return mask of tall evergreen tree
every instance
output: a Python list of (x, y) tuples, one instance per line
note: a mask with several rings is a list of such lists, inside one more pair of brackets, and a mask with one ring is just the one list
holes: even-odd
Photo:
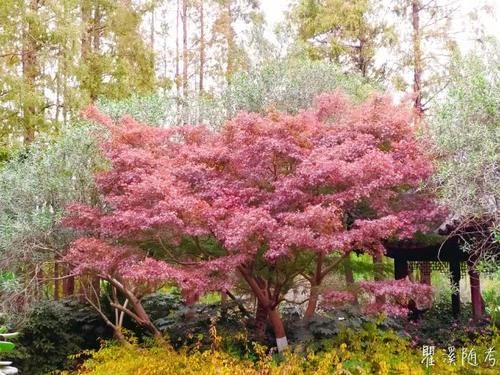
[(16, 144), (31, 143), (40, 131), (57, 131), (60, 122), (66, 122), (85, 105), (101, 96), (117, 99), (126, 97), (133, 93), (147, 93), (154, 89), (154, 68), (152, 64), (152, 52), (140, 32), (143, 11), (129, 0), (74, 0), (52, 1), (30, 0), (7, 0), (0, 2), (0, 22), (2, 29), (0, 36), (0, 146), (4, 149)]
[(293, 5), (291, 12), (292, 25), (296, 28), (298, 41), (302, 43), (307, 54), (314, 59), (325, 59), (336, 62), (365, 77), (376, 78), (384, 78), (386, 65), (377, 65), (375, 58), (378, 50), (391, 45), (395, 42), (395, 38), (387, 20), (382, 16), (381, 9), (374, 0), (355, 0), (351, 1), (337, 0), (300, 0)]
[[(459, 7), (447, 1), (435, 0), (424, 1), (420, 0), (393, 0), (394, 10), (400, 24), (400, 29), (403, 36), (400, 45), (400, 50), (398, 71), (400, 72), (399, 81), (404, 82), (403, 76), (411, 76), (411, 85), (415, 97), (414, 106), (416, 113), (421, 117), (432, 99), (448, 85), (448, 70), (453, 55), (457, 49), (457, 44), (452, 26), (453, 18)], [(399, 86), (404, 89), (404, 84)]]

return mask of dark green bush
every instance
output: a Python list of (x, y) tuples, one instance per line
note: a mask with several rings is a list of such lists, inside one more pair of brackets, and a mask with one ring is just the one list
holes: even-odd
[(31, 311), (26, 323), (20, 331), (20, 336), (16, 340), (16, 349), (8, 359), (14, 361), (22, 374), (45, 374), (57, 369), (66, 369), (74, 365), (74, 360), (68, 359), (69, 355), (78, 353), (86, 349), (99, 348), (99, 338), (108, 339), (111, 333), (97, 313), (89, 307), (73, 299), (68, 299), (61, 301), (50, 301), (42, 302)]

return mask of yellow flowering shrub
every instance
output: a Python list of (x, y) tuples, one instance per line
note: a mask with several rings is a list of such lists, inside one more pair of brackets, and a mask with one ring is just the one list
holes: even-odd
[[(280, 355), (270, 353), (264, 346), (252, 343), (253, 360), (233, 356), (217, 348), (205, 351), (184, 349), (177, 351), (165, 343), (153, 345), (149, 347), (141, 347), (133, 339), (129, 346), (107, 343), (99, 350), (82, 353), (90, 357), (75, 374), (90, 375), (164, 375), (185, 374), (222, 375), (226, 374), (237, 375), (336, 375), (346, 374), (353, 375), (412, 375), (499, 374), (500, 362), (493, 366), (484, 360), (488, 349), (500, 347), (500, 340), (498, 336), (484, 338), (456, 350), (456, 362), (451, 364), (445, 348), (435, 348), (432, 365), (426, 366), (423, 360), (422, 348), (411, 348), (406, 340), (389, 331), (385, 332), (380, 330), (373, 331), (369, 329), (360, 331), (347, 331), (339, 336), (336, 342), (332, 342), (330, 347), (316, 352), (297, 347)], [(467, 363), (462, 363), (463, 350), (474, 349), (477, 356), (477, 366)]]

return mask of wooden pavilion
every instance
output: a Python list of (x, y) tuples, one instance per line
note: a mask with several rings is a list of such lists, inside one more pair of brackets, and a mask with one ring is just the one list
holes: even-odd
[[(464, 231), (457, 231), (453, 225), (447, 224), (439, 230), (439, 235), (430, 243), (425, 243), (412, 240), (406, 240), (395, 242), (389, 242), (385, 244), (386, 256), (394, 259), (394, 273), (395, 279), (401, 279), (409, 276), (410, 270), (416, 266), (426, 266), (429, 273), (433, 270), (442, 270), (447, 267), (450, 272), (452, 291), (451, 303), (453, 316), (457, 317), (460, 311), (460, 290), (459, 285), (461, 276), (468, 273), (470, 280), (472, 311), (474, 322), (479, 321), (485, 315), (484, 302), (481, 296), (480, 275), (477, 267), (478, 254), (464, 250), (464, 243), (468, 238), (464, 237)], [(500, 253), (500, 244), (492, 242), (487, 250), (496, 254)], [(487, 229), (491, 234), (491, 226)], [(473, 233), (469, 231), (465, 233)]]

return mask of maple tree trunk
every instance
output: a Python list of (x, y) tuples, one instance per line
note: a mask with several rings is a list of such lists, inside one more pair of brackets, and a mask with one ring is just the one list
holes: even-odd
[(344, 271), (345, 281), (348, 286), (353, 284), (354, 282), (354, 277), (352, 269), (351, 262), (349, 258), (346, 258), (344, 265)]
[(304, 315), (303, 319), (306, 321), (310, 319), (314, 314), (316, 310), (318, 301), (319, 299), (319, 285), (311, 285), (309, 298), (307, 306)]
[(36, 274), (36, 288), (37, 296), (40, 298), (43, 292), (45, 282), (44, 279), (44, 272), (43, 268), (40, 268)]
[(315, 272), (313, 276), (310, 280), (310, 293), (308, 303), (304, 315), (303, 319), (306, 321), (310, 319), (314, 314), (316, 310), (319, 297), (319, 287), (321, 283), (322, 279), (322, 269), (324, 257), (322, 254), (318, 254), (316, 261), (316, 267)]
[(96, 53), (100, 51), (100, 44), (101, 30), (100, 32), (101, 24), (101, 10), (98, 2), (96, 2), (95, 6), (93, 24), (93, 36), (92, 34), (93, 40), (92, 39), (93, 45), (93, 52)]
[(263, 340), (265, 337), (265, 333), (268, 320), (268, 312), (263, 304), (257, 299), (257, 306), (255, 316), (255, 335), (258, 339)]
[(95, 303), (97, 303), (100, 298), (100, 278), (97, 276), (89, 276), (84, 279), (80, 276), (80, 294), (86, 299), (88, 299)]
[(95, 298), (98, 299), (99, 299), (101, 294), (100, 291), (100, 279), (98, 276), (94, 276), (92, 279), (92, 287), (95, 292)]
[(91, 42), (90, 29), (89, 25), (91, 17), (91, 9), (89, 5), (86, 1), (83, 1), (81, 5), (81, 16), (82, 22), (84, 29), (82, 32), (81, 41), (81, 57), (86, 65), (91, 49)]
[(268, 288), (260, 282), (253, 276), (241, 265), (238, 269), (244, 279), (250, 287), (258, 301), (266, 312), (274, 332), (278, 349), (281, 353), (288, 345), (286, 334), (282, 319), (280, 314), (277, 310), (277, 304), (273, 301), (268, 293)]
[(139, 324), (140, 324), (147, 329), (156, 337), (162, 337), (161, 333), (151, 321), (149, 316), (143, 307), (141, 302), (132, 293), (128, 293), (127, 297), (128, 297), (130, 301), (134, 311), (139, 318)]
[(268, 313), (269, 318), (276, 338), (277, 347), (279, 352), (285, 350), (288, 345), (288, 343), (284, 326), (280, 313), (275, 309), (271, 309)]
[(121, 327), (112, 326), (113, 330), (113, 337), (121, 344), (130, 347), (132, 346), (127, 340), (123, 334)]
[(224, 319), (227, 315), (227, 305), (228, 297), (226, 293), (227, 292), (222, 291), (220, 292), (221, 302), (221, 317)]
[[(154, 336), (156, 338), (162, 339), (162, 334), (151, 321), (149, 316), (142, 305), (139, 299), (119, 281), (111, 277), (107, 277), (107, 278), (102, 275), (99, 277), (106, 279), (113, 286), (123, 294), (128, 300), (130, 304), (131, 308), (126, 310), (120, 309), (122, 310), (133, 319), (140, 325), (149, 330)], [(112, 306), (117, 308), (121, 306), (119, 306)]]

